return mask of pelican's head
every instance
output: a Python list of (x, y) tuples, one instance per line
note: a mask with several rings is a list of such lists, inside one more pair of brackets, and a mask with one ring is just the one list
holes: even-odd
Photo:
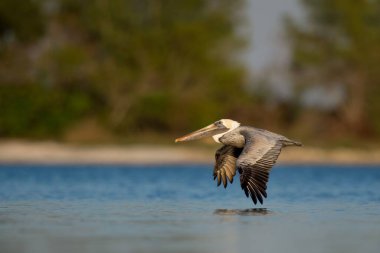
[(226, 133), (240, 126), (240, 123), (230, 119), (222, 119), (215, 122), (214, 123), (203, 128), (176, 139), (175, 142), (187, 141), (200, 139), (203, 138), (212, 136), (213, 137), (215, 141), (219, 143), (219, 138), (225, 134)]

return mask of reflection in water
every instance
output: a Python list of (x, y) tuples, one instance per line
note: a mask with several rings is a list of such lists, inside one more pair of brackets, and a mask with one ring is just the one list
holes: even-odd
[(266, 208), (251, 208), (249, 209), (216, 209), (214, 212), (214, 214), (221, 215), (232, 215), (251, 216), (261, 216), (266, 215), (274, 213)]

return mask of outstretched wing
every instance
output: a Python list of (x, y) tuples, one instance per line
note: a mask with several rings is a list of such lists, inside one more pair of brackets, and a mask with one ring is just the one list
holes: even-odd
[(265, 137), (267, 136), (257, 135), (251, 135), (249, 133), (245, 134), (246, 144), (240, 156), (237, 160), (237, 167), (240, 174), (240, 180), (241, 186), (248, 198), (250, 196), (255, 205), (259, 201), (262, 205), (263, 199), (267, 197), (266, 189), (270, 171), (277, 159), (281, 151), (283, 145), (281, 141)]
[(225, 188), (227, 187), (227, 178), (232, 184), (233, 180), (234, 175), (235, 177), (236, 171), (236, 163), (237, 159), (242, 151), (242, 149), (240, 148), (236, 148), (232, 146), (224, 145), (224, 146), (217, 150), (215, 154), (215, 163), (213, 175), (214, 176), (214, 180), (217, 179), (217, 186), (219, 186), (222, 181)]

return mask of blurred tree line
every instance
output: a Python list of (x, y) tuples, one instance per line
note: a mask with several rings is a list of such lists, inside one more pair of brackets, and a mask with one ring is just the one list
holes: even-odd
[(168, 132), (196, 127), (232, 112), (242, 103), (250, 103), (250, 99), (243, 90), (244, 68), (235, 61), (235, 54), (244, 44), (244, 39), (239, 36), (236, 29), (241, 20), (237, 14), (244, 1), (185, 0), (181, 1), (169, 0), (150, 1), (146, 0), (24, 0), (23, 4), (10, 0), (2, 0), (0, 6), (0, 136), (23, 136), (40, 137), (59, 136), (71, 125), (86, 118), (94, 118), (107, 129), (118, 134), (124, 134), (154, 130)]
[(334, 133), (338, 135), (350, 135), (362, 138), (371, 138), (380, 136), (380, 0), (359, 0), (355, 1), (337, 0), (301, 0), (306, 13), (306, 22), (301, 24), (291, 20), (287, 23), (288, 33), (293, 51), (292, 66), (293, 79), (299, 93), (314, 86), (323, 86), (327, 90), (338, 87), (344, 92), (344, 99), (335, 107), (323, 112), (318, 111), (310, 113), (310, 110), (304, 110), (303, 116), (299, 120), (310, 124), (303, 127), (312, 129), (313, 124), (315, 131)]
[[(288, 18), (285, 26), (292, 51), (292, 60), (290, 71), (295, 88), (291, 101), (268, 102), (270, 96), (265, 92), (247, 89), (247, 73), (237, 56), (246, 43), (240, 27), (245, 23), (242, 13), (246, 0), (154, 0), (24, 0), (22, 4), (9, 0), (1, 0), (0, 5), (0, 137), (19, 137), (58, 138), (77, 125), (90, 120), (116, 136), (139, 134), (150, 132), (177, 133), (197, 128), (219, 118), (233, 118), (253, 125), (291, 134), (301, 139), (308, 138), (324, 141), (336, 137), (380, 137), (380, 1), (360, 0), (356, 1), (334, 0), (301, 0), (306, 13), (306, 22), (297, 22)], [(302, 103), (303, 93), (320, 85), (326, 90), (337, 87), (344, 93), (344, 99), (334, 106), (328, 108), (318, 107), (311, 108)]]

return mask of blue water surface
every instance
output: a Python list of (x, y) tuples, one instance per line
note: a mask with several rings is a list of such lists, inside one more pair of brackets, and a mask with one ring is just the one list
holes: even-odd
[(238, 174), (234, 183), (225, 189), (216, 185), (212, 178), (212, 165), (131, 166), (109, 165), (0, 165), (0, 252), (184, 252), (376, 252), (380, 252), (380, 166), (346, 166), (318, 165), (276, 166), (271, 173), (268, 188), (268, 196), (263, 205), (254, 206), (251, 200), (246, 198), (240, 187)]

